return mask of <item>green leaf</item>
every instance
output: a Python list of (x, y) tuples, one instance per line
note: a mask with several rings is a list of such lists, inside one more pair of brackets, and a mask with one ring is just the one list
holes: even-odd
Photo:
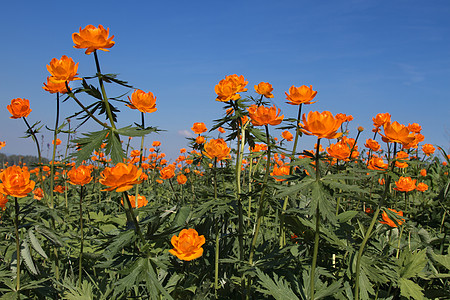
[(404, 251), (401, 256), (400, 261), (402, 263), (402, 267), (400, 270), (400, 277), (405, 279), (413, 277), (423, 270), (426, 265), (427, 261), (426, 252), (426, 248), (420, 251), (415, 253), (409, 253), (408, 251)]
[(401, 295), (408, 298), (408, 299), (412, 298), (417, 300), (421, 300), (425, 298), (422, 292), (423, 288), (421, 287), (417, 284), (412, 281), (405, 278), (400, 278), (398, 282), (398, 284), (400, 288)]
[(72, 156), (76, 157), (76, 165), (78, 166), (85, 160), (89, 159), (92, 154), (94, 150), (98, 150), (106, 137), (106, 136), (110, 131), (106, 129), (105, 130), (97, 131), (89, 133), (83, 133), (84, 137), (73, 140), (73, 143), (78, 144), (80, 148), (79, 150), (75, 152)]
[(32, 229), (31, 227), (28, 231), (28, 235), (32, 246), (35, 250), (37, 252), (43, 257), (47, 259), (48, 257), (45, 252), (40, 245), (39, 241), (34, 234)]
[(48, 228), (44, 226), (38, 225), (34, 227), (36, 231), (44, 236), (55, 245), (58, 246), (64, 246), (64, 242), (61, 239), (61, 238)]
[(450, 270), (450, 253), (446, 255), (440, 255), (433, 253), (433, 258), (440, 264), (449, 270)]
[(143, 136), (152, 132), (156, 132), (158, 131), (156, 127), (148, 127), (144, 129), (139, 128), (137, 127), (133, 127), (130, 125), (119, 129), (115, 129), (118, 134), (127, 136), (136, 137)]
[(263, 287), (258, 289), (259, 291), (267, 295), (271, 295), (273, 297), (278, 300), (284, 300), (288, 299), (292, 300), (299, 299), (289, 286), (283, 279), (278, 277), (275, 273), (273, 273), (274, 279), (270, 278), (268, 275), (264, 274), (261, 270), (257, 269), (256, 272), (259, 280), (259, 284)]
[(116, 164), (119, 163), (123, 162), (124, 157), (125, 159), (125, 154), (122, 148), (122, 145), (119, 138), (119, 135), (114, 133), (112, 129), (111, 131), (107, 131), (110, 133), (107, 137), (107, 144), (105, 148), (105, 153), (110, 155), (111, 157), (112, 163)]
[(304, 179), (298, 183), (294, 185), (292, 185), (288, 187), (283, 187), (281, 191), (282, 192), (278, 194), (277, 197), (281, 197), (280, 198), (285, 196), (295, 194), (304, 189), (305, 189), (309, 188), (309, 184), (310, 185), (316, 181), (309, 177)]
[(25, 264), (32, 274), (37, 275), (39, 274), (38, 270), (37, 270), (35, 265), (31, 256), (30, 250), (28, 244), (29, 243), (25, 240), (23, 240), (23, 241), (20, 248), (21, 248), (20, 253), (22, 258), (25, 263)]
[(339, 223), (344, 223), (350, 220), (358, 214), (358, 211), (346, 211), (342, 213), (340, 213), (337, 217), (337, 219)]
[(310, 210), (311, 215), (315, 215), (317, 206), (319, 207), (320, 215), (327, 219), (333, 223), (337, 222), (336, 221), (336, 217), (333, 211), (334, 207), (332, 205), (331, 197), (324, 187), (320, 181), (314, 181), (311, 186), (312, 186), (312, 196)]

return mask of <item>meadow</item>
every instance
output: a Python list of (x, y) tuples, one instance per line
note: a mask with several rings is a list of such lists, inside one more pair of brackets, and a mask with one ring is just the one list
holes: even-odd
[[(12, 118), (21, 123), (28, 138), (34, 142), (39, 164), (3, 165), (0, 174), (0, 261), (0, 299), (343, 299), (450, 299), (450, 197), (449, 156), (439, 145), (425, 144), (418, 119), (401, 125), (387, 112), (373, 112), (373, 128), (356, 127), (350, 114), (313, 111), (317, 93), (311, 85), (293, 86), (284, 94), (296, 115), (286, 116), (271, 102), (273, 86), (265, 81), (250, 88), (244, 75), (231, 74), (215, 85), (216, 102), (224, 108), (210, 129), (201, 120), (194, 120), (191, 130), (196, 136), (188, 139), (174, 161), (169, 161), (161, 150), (162, 141), (148, 142), (149, 136), (159, 131), (158, 124), (146, 124), (146, 116), (157, 112), (157, 91), (142, 91), (115, 75), (101, 73), (101, 59), (115, 44), (107, 28), (89, 25), (72, 34), (74, 46), (93, 58), (98, 73), (89, 77), (77, 74), (78, 63), (66, 56), (52, 59), (47, 66), (49, 75), (43, 88), (55, 97), (56, 115), (54, 120), (41, 120), (53, 133), (53, 154), (49, 163), (44, 163), (37, 135), (43, 125), (39, 122), (31, 124), (33, 102), (22, 98), (13, 98), (7, 108)], [(117, 129), (121, 109), (133, 109), (141, 122)], [(97, 123), (98, 131), (83, 132), (73, 139), (75, 124), (88, 121)], [(71, 116), (60, 116), (59, 107), (65, 101), (75, 102), (80, 109)], [(129, 97), (108, 98), (108, 88), (114, 85), (129, 89)], [(316, 138), (314, 149), (300, 149), (305, 134)], [(140, 139), (140, 148), (132, 149), (130, 139)], [(363, 131), (371, 132), (372, 139), (359, 139)], [(63, 136), (69, 136), (67, 145), (60, 142)], [(56, 149), (65, 154), (57, 159)]]

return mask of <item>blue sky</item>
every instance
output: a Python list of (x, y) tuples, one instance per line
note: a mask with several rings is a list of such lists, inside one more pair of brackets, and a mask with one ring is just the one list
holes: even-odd
[[(249, 82), (249, 92), (241, 94), (254, 96), (253, 86), (262, 81), (271, 83), (274, 88), (274, 102), (286, 117), (296, 117), (297, 107), (286, 104), (284, 92), (291, 86), (310, 85), (317, 91), (316, 103), (303, 108), (304, 113), (313, 110), (352, 114), (355, 120), (348, 125), (353, 137), (359, 125), (366, 128), (361, 139), (371, 138), (372, 118), (378, 113), (390, 112), (393, 120), (406, 124), (416, 122), (422, 126), (425, 142), (450, 148), (450, 1), (356, 1), (168, 1), (82, 1), (63, 3), (59, 1), (9, 1), (3, 7), (0, 19), (0, 33), (3, 42), (0, 51), (0, 129), (0, 141), (7, 141), (1, 152), (12, 154), (37, 154), (31, 139), (20, 139), (26, 129), (22, 120), (12, 120), (6, 107), (14, 97), (30, 99), (32, 111), (28, 119), (31, 124), (41, 119), (43, 125), (53, 128), (55, 117), (55, 96), (43, 91), (42, 86), (48, 74), (45, 67), (52, 58), (67, 55), (79, 63), (79, 76), (92, 76), (95, 72), (93, 55), (85, 55), (84, 50), (74, 49), (71, 34), (90, 24), (108, 26), (116, 44), (109, 52), (98, 52), (104, 73), (118, 73), (120, 78), (145, 91), (152, 91), (157, 98), (157, 112), (146, 116), (146, 123), (167, 131), (146, 136), (146, 147), (154, 140), (161, 140), (163, 152), (173, 157), (187, 142), (185, 138), (194, 122), (205, 122), (210, 129), (213, 120), (223, 116), (222, 103), (215, 101), (214, 86), (228, 74), (244, 75)], [(138, 113), (118, 103), (120, 127), (141, 121)], [(61, 105), (61, 118), (67, 117), (79, 108), (68, 100)], [(127, 89), (108, 88), (109, 97), (125, 93)], [(306, 137), (300, 141), (300, 148), (310, 148), (313, 141)], [(100, 130), (94, 122), (81, 127), (81, 131)], [(52, 141), (51, 133), (43, 127), (42, 132), (46, 144)], [(86, 105), (92, 100), (85, 96), (82, 100)], [(45, 145), (43, 155), (48, 154)]]

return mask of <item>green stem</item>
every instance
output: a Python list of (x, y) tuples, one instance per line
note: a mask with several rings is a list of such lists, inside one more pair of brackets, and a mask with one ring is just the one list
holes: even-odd
[[(219, 288), (218, 283), (219, 263), (219, 256), (220, 252), (219, 245), (220, 239), (218, 221), (218, 217), (215, 223), (216, 238), (215, 243), (215, 262), (214, 267), (215, 265), (214, 279), (215, 297), (217, 300), (217, 292)], [(217, 175), (216, 168), (217, 158), (214, 158), (213, 170), (214, 180), (214, 197), (216, 203), (217, 201)]]
[(128, 194), (125, 190), (123, 193), (125, 199), (124, 200), (124, 201), (127, 205), (128, 212), (131, 218), (135, 228), (135, 231), (138, 235), (141, 240), (144, 246), (145, 244), (145, 240), (144, 236), (143, 236), (138, 223), (135, 215), (131, 204), (129, 199)]
[(51, 164), (50, 169), (50, 208), (52, 209), (54, 206), (54, 195), (53, 191), (54, 183), (54, 170), (57, 142), (56, 143), (58, 130), (59, 120), (59, 93), (57, 93), (56, 110), (56, 118), (54, 131), (53, 142), (53, 147)]
[[(359, 300), (359, 287), (360, 267), (362, 255), (364, 251), (364, 248), (369, 238), (377, 220), (379, 214), (382, 206), (387, 197), (391, 180), (391, 176), (387, 176), (387, 178), (385, 181), (385, 187), (384, 191), (383, 196), (378, 204), (377, 208), (373, 216), (372, 220), (361, 244), (358, 253), (356, 263), (355, 286), (354, 292), (355, 300)], [(393, 170), (395, 166), (395, 162), (393, 159), (391, 167), (391, 170)], [(396, 147), (396, 143), (394, 143), (394, 156), (395, 158)]]
[(79, 211), (80, 219), (80, 247), (79, 266), (79, 280), (78, 285), (79, 283), (79, 288), (81, 288), (82, 280), (82, 265), (83, 249), (84, 241), (83, 222), (83, 212), (82, 208), (83, 192), (83, 186), (81, 186), (80, 191)]
[(103, 100), (108, 118), (110, 122), (112, 128), (114, 129), (116, 128), (114, 122), (112, 115), (112, 114), (106, 93), (104, 85), (100, 68), (100, 66), (96, 50), (94, 52), (93, 51), (97, 70), (97, 74), (102, 94)]
[[(315, 231), (314, 246), (310, 278), (310, 300), (314, 300), (315, 286), (315, 272), (317, 263), (318, 251), (320, 232), (320, 214), (319, 205), (317, 203), (315, 216), (316, 220), (315, 225)], [(315, 162), (316, 174), (316, 182), (319, 182), (320, 178), (319, 157), (320, 138), (318, 138), (317, 142)]]
[(44, 189), (42, 177), (42, 164), (41, 153), (39, 143), (34, 131), (31, 127), (27, 121), (25, 117), (23, 117), (23, 119), (28, 129), (28, 130), (32, 136), (37, 148), (38, 155), (39, 171), (39, 176), (38, 181), (40, 184), (40, 185), (44, 192), (44, 196), (46, 195)]
[(263, 209), (264, 197), (267, 185), (268, 177), (270, 170), (270, 158), (271, 152), (270, 139), (268, 127), (266, 124), (265, 127), (267, 140), (267, 144), (268, 148), (267, 153), (266, 172), (265, 173), (263, 182), (263, 186), (258, 204), (258, 207), (256, 221), (256, 225), (255, 230), (251, 244), (250, 252), (249, 257), (249, 264), (252, 265), (253, 263), (253, 259), (257, 238), (258, 236), (261, 223)]
[(16, 281), (17, 279), (16, 291), (20, 291), (20, 244), (18, 226), (19, 228), (19, 217), (18, 219), (19, 211), (19, 206), (18, 202), (17, 197), (14, 197), (15, 201), (15, 210), (14, 223), (16, 239), (16, 258), (17, 264), (16, 262), (17, 270)]
[[(144, 134), (141, 138), (140, 153), (139, 164), (139, 168), (141, 168), (143, 156), (144, 138)], [(139, 186), (141, 185), (136, 185), (135, 198), (135, 207), (138, 207), (138, 200)], [(145, 127), (145, 119), (144, 114), (145, 113), (141, 112), (141, 121), (142, 129), (146, 128)]]
[[(236, 165), (236, 179), (237, 193), (236, 197), (238, 206), (238, 229), (239, 251), (239, 257), (241, 261), (244, 259), (243, 246), (243, 211), (241, 199), (241, 178), (242, 162), (245, 143), (245, 129), (249, 123), (245, 124), (246, 125), (240, 124), (240, 131), (242, 136), (240, 139), (240, 146), (238, 143), (238, 155)], [(243, 123), (240, 119), (238, 123)], [(238, 132), (238, 138), (240, 135)]]

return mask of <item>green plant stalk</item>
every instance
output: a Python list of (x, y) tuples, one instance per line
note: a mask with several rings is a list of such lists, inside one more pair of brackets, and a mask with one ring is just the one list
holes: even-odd
[(250, 252), (249, 257), (249, 264), (252, 265), (253, 263), (253, 259), (257, 238), (258, 236), (261, 223), (263, 209), (264, 197), (267, 185), (268, 177), (270, 170), (270, 159), (271, 153), (270, 138), (269, 134), (268, 125), (265, 125), (266, 134), (267, 140), (267, 144), (268, 148), (267, 152), (267, 156), (266, 171), (264, 176), (263, 185), (260, 198), (258, 203), (258, 207), (256, 219), (256, 225), (255, 230), (251, 244)]
[(364, 251), (364, 248), (370, 236), (376, 222), (382, 206), (387, 196), (389, 189), (391, 178), (389, 175), (385, 183), (385, 188), (382, 199), (380, 201), (374, 214), (371, 222), (368, 229), (367, 230), (358, 252), (356, 263), (355, 286), (354, 294), (355, 298), (353, 299), (358, 300), (359, 300), (359, 284), (360, 270), (361, 258)]
[(54, 133), (53, 138), (53, 147), (51, 164), (50, 169), (50, 208), (53, 209), (54, 207), (54, 196), (53, 192), (54, 182), (54, 170), (57, 142), (56, 143), (57, 139), (59, 120), (59, 92), (57, 93), (56, 110), (56, 117)]
[(236, 166), (236, 181), (237, 193), (236, 197), (238, 205), (238, 229), (239, 251), (239, 257), (241, 261), (244, 259), (243, 240), (243, 211), (241, 199), (241, 177), (242, 165), (243, 155), (245, 143), (245, 129), (249, 123), (248, 121), (245, 125), (241, 124), (242, 126), (240, 131), (242, 136), (240, 139), (240, 145), (238, 145), (238, 154)]
[[(140, 168), (142, 164), (143, 154), (144, 140), (144, 136), (141, 137), (140, 153), (139, 164), (139, 168)], [(135, 207), (138, 207), (138, 201), (139, 189), (139, 185), (136, 185), (135, 198)], [(141, 112), (141, 121), (142, 129), (146, 128), (145, 127), (145, 121), (144, 114), (145, 113)]]
[(97, 72), (99, 83), (101, 89), (104, 105), (105, 103), (106, 112), (112, 128), (115, 129), (116, 129), (112, 115), (105, 89), (103, 81), (101, 77), (101, 71), (99, 62), (96, 49), (95, 51), (94, 49), (94, 55)]
[(128, 194), (125, 190), (123, 193), (125, 199), (124, 200), (125, 203), (127, 203), (127, 206), (128, 212), (130, 216), (135, 227), (135, 231), (138, 235), (140, 239), (144, 246), (146, 244), (144, 236), (143, 236), (138, 223), (132, 207), (131, 203), (129, 199)]
[[(217, 216), (216, 220), (215, 229), (216, 233), (215, 248), (215, 264), (214, 262), (215, 267), (214, 278), (215, 298), (217, 299), (217, 292), (219, 288), (218, 283), (219, 263), (219, 257), (220, 253), (219, 244), (220, 240), (219, 231), (218, 220), (219, 218)], [(213, 170), (214, 176), (214, 198), (217, 203), (217, 174), (216, 170), (217, 158), (214, 158)]]
[[(280, 240), (279, 242), (280, 248), (285, 247), (286, 241), (284, 224), (284, 220), (285, 210), (286, 212), (289, 197), (287, 196), (286, 196), (284, 201), (282, 210), (280, 218)], [(302, 103), (300, 103), (296, 123), (296, 131), (294, 141), (291, 157), (292, 155), (291, 159), (292, 161), (294, 157), (296, 152), (298, 141), (299, 136), (300, 128), (299, 124), (301, 115), (302, 107)], [(290, 170), (290, 175), (292, 175), (293, 169), (292, 167)]]
[[(25, 117), (23, 117), (23, 119), (27, 127), (35, 142), (37, 149), (38, 155), (39, 171), (39, 175), (38, 182), (39, 182), (41, 187), (43, 190), (44, 191), (44, 189), (42, 177), (42, 164), (41, 153), (39, 143), (35, 134), (35, 133), (30, 126)], [(44, 192), (44, 196), (46, 196), (46, 193)], [(46, 200), (48, 199), (46, 198), (45, 198)]]
[[(253, 158), (251, 158), (250, 161), (248, 179), (248, 190), (249, 194), (251, 193), (252, 189), (252, 183), (251, 178), (252, 174), (253, 162)], [(248, 220), (247, 225), (250, 226), (251, 210), (251, 204), (252, 198), (253, 197), (249, 196), (248, 203), (248, 213), (247, 211)]]
[[(320, 233), (320, 214), (319, 205), (317, 204), (315, 216), (316, 220), (315, 227), (314, 246), (310, 278), (310, 300), (314, 300), (315, 286), (315, 273), (317, 262)], [(317, 141), (316, 154), (315, 162), (316, 172), (316, 181), (319, 182), (320, 178), (319, 157), (320, 137)]]
[(19, 217), (18, 219), (19, 211), (19, 206), (18, 202), (17, 197), (14, 197), (15, 201), (15, 211), (14, 222), (16, 245), (16, 258), (17, 264), (16, 262), (17, 267), (16, 280), (16, 291), (20, 291), (20, 244), (18, 226), (19, 228)]
[(82, 282), (82, 269), (83, 269), (82, 265), (83, 249), (84, 241), (83, 222), (83, 211), (82, 207), (83, 193), (83, 184), (80, 188), (80, 195), (79, 206), (80, 226), (80, 247), (79, 266), (79, 280), (78, 284), (79, 288), (81, 288)]

